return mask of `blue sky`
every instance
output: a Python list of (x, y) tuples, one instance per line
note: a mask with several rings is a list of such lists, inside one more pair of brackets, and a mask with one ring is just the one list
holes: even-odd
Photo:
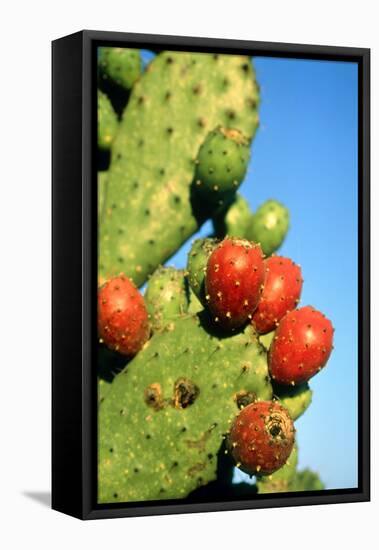
[[(357, 271), (358, 266), (357, 247), (357, 179), (358, 71), (355, 63), (286, 59), (261, 57), (253, 60), (261, 88), (260, 127), (252, 146), (252, 159), (248, 174), (240, 190), (253, 209), (269, 198), (280, 200), (290, 209), (291, 229), (280, 253), (293, 259), (302, 265), (304, 281), (301, 305), (314, 305), (331, 319), (335, 328), (335, 348), (326, 368), (310, 381), (314, 393), (312, 405), (296, 424), (299, 447), (299, 466), (311, 468), (319, 472), (327, 488), (349, 488), (357, 486)], [(180, 267), (185, 266), (189, 242), (167, 263)], [(208, 235), (212, 230), (208, 222), (201, 230), (200, 235)]]

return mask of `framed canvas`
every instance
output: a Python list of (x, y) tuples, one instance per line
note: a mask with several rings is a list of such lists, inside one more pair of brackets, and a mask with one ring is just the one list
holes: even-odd
[(53, 41), (53, 267), (52, 508), (83, 519), (366, 501), (370, 499), (369, 287), (369, 156), (370, 146), (369, 49), (87, 31)]

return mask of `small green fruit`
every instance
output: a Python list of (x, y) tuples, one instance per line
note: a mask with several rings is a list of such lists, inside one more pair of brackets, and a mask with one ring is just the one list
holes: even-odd
[(262, 250), (266, 256), (273, 254), (282, 244), (287, 234), (289, 227), (289, 212), (285, 206), (274, 200), (269, 200), (260, 206), (252, 217), (245, 236), (250, 240), (260, 243)]

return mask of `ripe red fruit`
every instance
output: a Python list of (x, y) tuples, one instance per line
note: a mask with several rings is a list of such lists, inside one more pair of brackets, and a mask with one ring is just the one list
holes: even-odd
[(149, 337), (150, 331), (147, 310), (142, 296), (131, 281), (126, 276), (122, 275), (109, 280), (98, 290), (98, 331), (100, 339), (111, 349), (127, 356), (134, 356), (142, 347)]
[(291, 454), (295, 440), (295, 430), (293, 422), (287, 410), (277, 402), (269, 401), (258, 401), (243, 408), (234, 421), (227, 441), (229, 450), (239, 468), (249, 474), (269, 475), (283, 466)]
[(264, 334), (274, 330), (281, 318), (288, 312), (294, 309), (297, 305), (300, 298), (302, 287), (302, 276), (300, 266), (296, 265), (291, 259), (279, 256), (272, 256), (265, 260), (266, 275), (264, 289), (257, 308), (254, 313), (252, 322), (258, 332)]
[(295, 385), (307, 381), (325, 366), (332, 350), (334, 330), (330, 321), (320, 312), (310, 306), (306, 306), (288, 313), (280, 322), (269, 350), (268, 360), (271, 377), (279, 384)]
[(206, 299), (215, 322), (225, 329), (232, 329), (242, 326), (247, 320), (252, 318), (252, 314), (256, 308), (262, 292), (265, 274), (262, 250), (258, 244), (242, 239), (226, 238), (217, 246), (208, 259), (205, 279)]

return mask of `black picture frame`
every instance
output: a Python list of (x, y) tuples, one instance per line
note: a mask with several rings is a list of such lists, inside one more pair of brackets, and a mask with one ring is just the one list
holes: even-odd
[[(52, 277), (53, 281), (52, 302), (52, 508), (82, 519), (89, 519), (261, 508), (366, 501), (370, 500), (370, 50), (359, 48), (152, 35), (84, 30), (52, 42), (52, 159), (52, 206), (53, 222)], [(260, 495), (258, 499), (192, 503), (176, 501), (161, 501), (144, 503), (103, 505), (96, 504), (97, 415), (95, 353), (96, 334), (97, 254), (97, 207), (95, 150), (96, 144), (96, 46), (107, 45), (221, 53), (233, 53), (292, 58), (351, 61), (358, 62), (359, 88), (359, 161), (358, 165), (359, 177), (359, 259), (358, 266), (359, 296), (358, 319), (359, 372), (358, 449), (359, 484), (357, 489), (331, 490), (290, 494)]]

